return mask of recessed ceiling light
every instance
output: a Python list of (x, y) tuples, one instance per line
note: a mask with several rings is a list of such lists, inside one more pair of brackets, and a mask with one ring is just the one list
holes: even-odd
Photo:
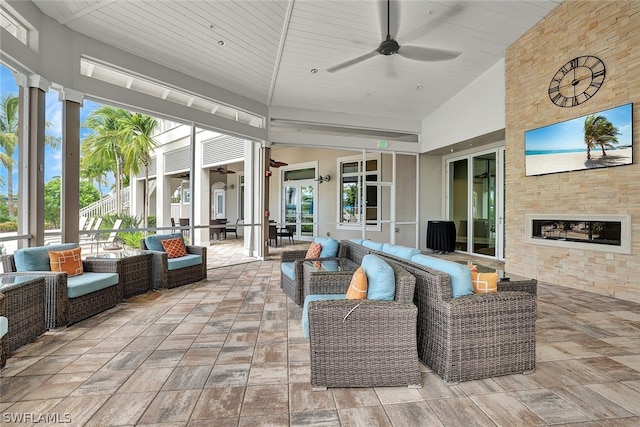
[(318, 73), (318, 69), (314, 68), (313, 68), (309, 71), (313, 74), (314, 74)]
[(422, 85), (418, 85), (416, 88), (416, 90), (422, 90), (423, 88), (423, 86)]
[(220, 40), (217, 42), (219, 46), (223, 46), (225, 45), (225, 41), (224, 40)]

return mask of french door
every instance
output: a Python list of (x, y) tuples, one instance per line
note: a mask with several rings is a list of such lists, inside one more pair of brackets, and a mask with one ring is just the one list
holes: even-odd
[(311, 241), (316, 234), (317, 212), (316, 208), (317, 204), (317, 183), (315, 180), (315, 163), (313, 167), (301, 166), (291, 167), (287, 170), (283, 170), (282, 201), (281, 200), (282, 212), (281, 217), (287, 225), (294, 228), (294, 240), (304, 240)]
[(504, 148), (500, 148), (448, 159), (446, 163), (447, 185), (447, 217), (455, 223), (457, 232), (456, 241), (456, 251), (500, 259), (504, 259)]

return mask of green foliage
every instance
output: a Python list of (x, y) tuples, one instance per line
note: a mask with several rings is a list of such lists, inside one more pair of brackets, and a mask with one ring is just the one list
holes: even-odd
[(3, 221), (5, 222), (0, 222), (0, 232), (16, 232), (17, 230), (17, 222), (15, 221)]
[(138, 231), (134, 232), (126, 232), (121, 234), (123, 235), (117, 234), (123, 241), (126, 246), (139, 249), (140, 247), (140, 242), (145, 236), (144, 232)]
[(100, 193), (89, 180), (81, 180), (79, 186), (79, 191), (80, 195), (79, 200), (79, 207), (83, 208), (87, 206), (100, 200)]
[(49, 223), (50, 228), (60, 228), (60, 211), (61, 189), (61, 181), (60, 177), (56, 177), (45, 183), (44, 191), (44, 197), (45, 223)]
[[(49, 228), (60, 228), (61, 192), (61, 186), (62, 182), (60, 177), (56, 177), (45, 183), (44, 196), (45, 222)], [(79, 207), (82, 208), (100, 200), (100, 195), (97, 189), (88, 180), (82, 180), (79, 185)]]

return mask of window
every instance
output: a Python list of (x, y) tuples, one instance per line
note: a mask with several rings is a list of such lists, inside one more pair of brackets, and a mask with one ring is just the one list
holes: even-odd
[(27, 43), (27, 28), (21, 24), (19, 20), (10, 13), (3, 6), (0, 10), (0, 26), (21, 42), (26, 45)]
[(341, 227), (360, 227), (364, 220), (368, 226), (379, 227), (380, 211), (379, 201), (380, 197), (378, 184), (380, 159), (380, 155), (369, 155), (364, 162), (362, 156), (355, 156), (338, 158), (339, 181), (341, 186), (339, 205), (340, 209), (338, 222)]
[(190, 189), (183, 189), (183, 204), (190, 204), (191, 194)]

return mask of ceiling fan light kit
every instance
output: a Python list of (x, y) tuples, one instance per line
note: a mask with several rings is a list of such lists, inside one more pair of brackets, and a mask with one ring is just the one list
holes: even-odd
[(391, 0), (387, 0), (386, 27), (387, 31), (386, 37), (375, 50), (350, 60), (328, 68), (326, 72), (333, 73), (366, 60), (379, 54), (380, 55), (390, 56), (396, 54), (411, 60), (430, 62), (451, 60), (456, 58), (462, 53), (460, 52), (441, 49), (407, 45), (402, 47), (390, 34), (391, 11), (390, 10)]

